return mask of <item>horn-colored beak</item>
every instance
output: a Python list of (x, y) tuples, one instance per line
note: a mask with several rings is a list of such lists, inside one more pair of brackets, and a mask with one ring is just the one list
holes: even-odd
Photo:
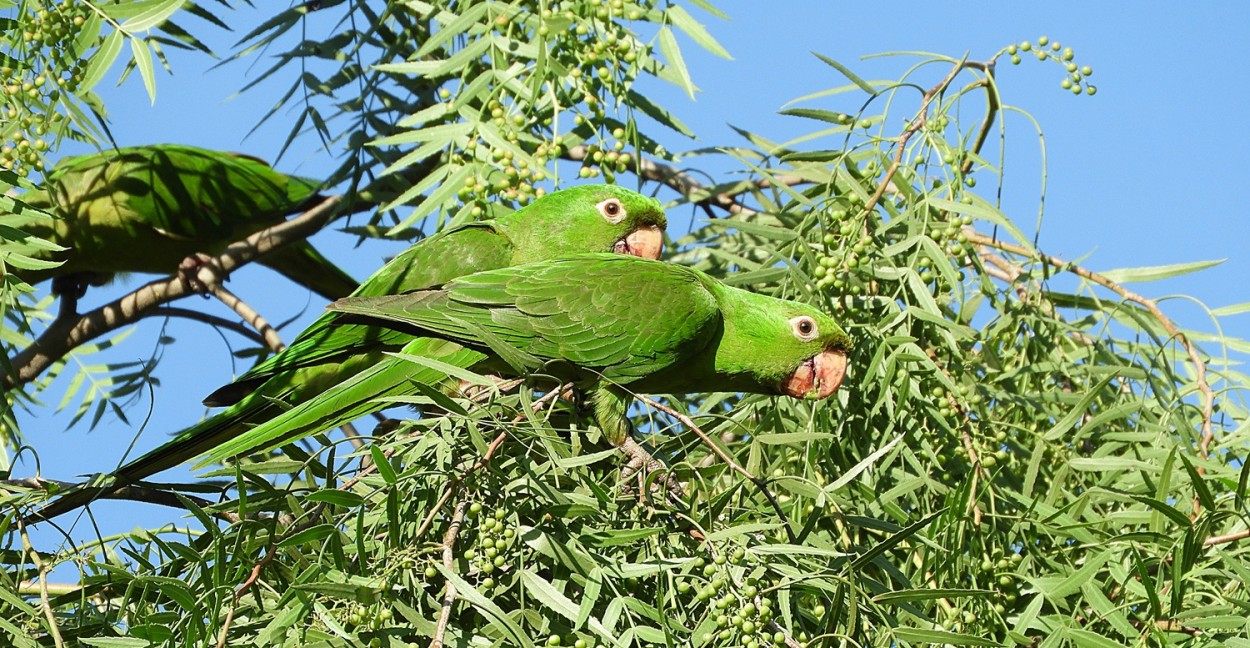
[(615, 243), (613, 251), (622, 254), (627, 254), (651, 260), (658, 260), (663, 250), (663, 230), (654, 225), (640, 227)]
[(793, 397), (816, 400), (827, 398), (835, 392), (845, 378), (848, 362), (846, 354), (839, 350), (828, 350), (810, 358), (801, 364), (784, 383), (783, 392)]

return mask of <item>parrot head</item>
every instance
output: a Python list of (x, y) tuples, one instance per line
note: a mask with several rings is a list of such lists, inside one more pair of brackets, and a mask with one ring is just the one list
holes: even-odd
[(817, 400), (827, 398), (838, 389), (846, 375), (851, 339), (833, 319), (809, 305), (732, 288), (731, 297), (726, 303), (726, 329), (717, 362), (720, 369), (733, 373), (748, 373), (762, 391), (804, 399)]
[(517, 249), (524, 251), (515, 263), (535, 261), (593, 252), (615, 252), (653, 260), (658, 259), (663, 249), (663, 238), (667, 220), (659, 201), (616, 185), (581, 185), (554, 192), (499, 220), (512, 238), (521, 242)]
[[(795, 349), (800, 361), (792, 369), (781, 385), (781, 391), (791, 397), (817, 400), (826, 398), (836, 391), (845, 377), (848, 364), (849, 337), (832, 319), (813, 309), (796, 308), (807, 312), (799, 312), (787, 318), (786, 322), (791, 337), (787, 344)], [(799, 307), (804, 305), (792, 304)]]

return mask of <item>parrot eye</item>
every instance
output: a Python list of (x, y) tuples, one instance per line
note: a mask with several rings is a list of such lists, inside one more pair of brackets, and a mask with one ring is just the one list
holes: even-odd
[(813, 318), (809, 316), (799, 316), (789, 320), (790, 325), (795, 336), (804, 341), (809, 341), (815, 339), (819, 334), (817, 325)]
[(626, 214), (626, 210), (619, 200), (615, 198), (611, 198), (598, 203), (596, 206), (601, 215), (611, 223), (615, 224), (623, 220)]

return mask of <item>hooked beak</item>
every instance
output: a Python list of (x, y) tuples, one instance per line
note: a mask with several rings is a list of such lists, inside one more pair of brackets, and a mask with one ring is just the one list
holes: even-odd
[(783, 393), (796, 398), (818, 400), (826, 398), (836, 391), (845, 377), (848, 361), (846, 354), (840, 350), (827, 350), (804, 361), (783, 384)]
[(663, 231), (659, 226), (650, 225), (640, 227), (615, 243), (612, 251), (621, 254), (627, 254), (651, 260), (658, 260), (663, 250)]

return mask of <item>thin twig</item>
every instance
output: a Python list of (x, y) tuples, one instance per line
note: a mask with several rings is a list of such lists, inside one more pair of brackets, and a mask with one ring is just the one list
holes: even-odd
[(916, 115), (903, 132), (895, 146), (895, 153), (891, 162), (873, 194), (865, 204), (862, 211), (867, 214), (872, 212), (886, 192), (896, 174), (902, 165), (902, 159), (905, 153), (907, 142), (926, 125), (928, 109), (933, 100), (945, 90), (959, 73), (968, 66), (967, 60), (961, 60), (953, 66), (950, 72), (937, 84), (924, 93), (921, 105)]
[(1250, 529), (1247, 529), (1217, 536), (1212, 536), (1205, 539), (1204, 546), (1214, 546), (1234, 542), (1245, 539), (1250, 538)]
[[(172, 491), (136, 485), (121, 485), (100, 490), (93, 495), (90, 503), (103, 499), (142, 502), (186, 510), (186, 504)], [(81, 488), (81, 484), (37, 477), (0, 480), (0, 487), (15, 487), (34, 490), (48, 490), (51, 485), (62, 491)], [(218, 511), (211, 514), (231, 524), (242, 520), (237, 514), (226, 511)], [(37, 510), (22, 520), (26, 524), (49, 520), (42, 510)], [(183, 495), (186, 499), (203, 508), (212, 507), (214, 503), (206, 499), (190, 495)], [(66, 511), (56, 511), (57, 516)]]
[[(646, 159), (631, 158), (628, 167), (636, 174), (642, 178), (663, 184), (677, 191), (695, 205), (719, 207), (732, 215), (752, 216), (759, 212), (742, 204), (736, 197), (751, 190), (770, 188), (777, 185), (795, 186), (809, 181), (797, 175), (779, 175), (772, 178), (762, 178), (735, 184), (743, 189), (718, 192), (697, 180), (690, 174), (673, 166)], [(582, 144), (570, 148), (563, 157), (572, 161), (584, 161), (588, 154), (588, 148)]]
[(215, 327), (226, 329), (246, 338), (250, 341), (259, 344), (265, 344), (265, 339), (253, 329), (245, 325), (230, 319), (191, 309), (171, 306), (165, 306), (153, 310), (151, 315), (156, 316), (178, 317), (200, 322)]
[(238, 315), (261, 336), (265, 344), (272, 352), (277, 353), (283, 351), (286, 347), (276, 329), (257, 311), (218, 282), (212, 285), (210, 289), (211, 294)]
[(644, 403), (675, 418), (698, 436), (700, 440), (728, 465), (732, 469), (754, 484), (763, 494), (772, 507), (783, 521), (787, 534), (792, 542), (797, 542), (797, 537), (792, 530), (786, 515), (764, 480), (758, 478), (742, 467), (713, 441), (706, 433), (699, 428), (689, 416), (643, 395), (635, 396)]
[[(466, 501), (460, 501), (454, 510), (451, 523), (444, 537), (442, 545), (442, 559), (444, 567), (450, 571), (454, 566), (454, 545), (463, 522), (466, 505)], [(442, 648), (444, 636), (450, 619), (451, 613), (457, 594), (454, 582), (450, 578), (445, 581), (445, 587), (440, 614), (430, 648)]]
[(46, 575), (48, 570), (40, 555), (34, 548), (30, 541), (26, 526), (22, 521), (18, 520), (18, 526), (24, 552), (28, 554), (37, 571), (40, 588), (40, 607), (48, 623), (48, 630), (57, 648), (63, 648), (66, 644), (60, 633), (55, 614), (51, 606)]

